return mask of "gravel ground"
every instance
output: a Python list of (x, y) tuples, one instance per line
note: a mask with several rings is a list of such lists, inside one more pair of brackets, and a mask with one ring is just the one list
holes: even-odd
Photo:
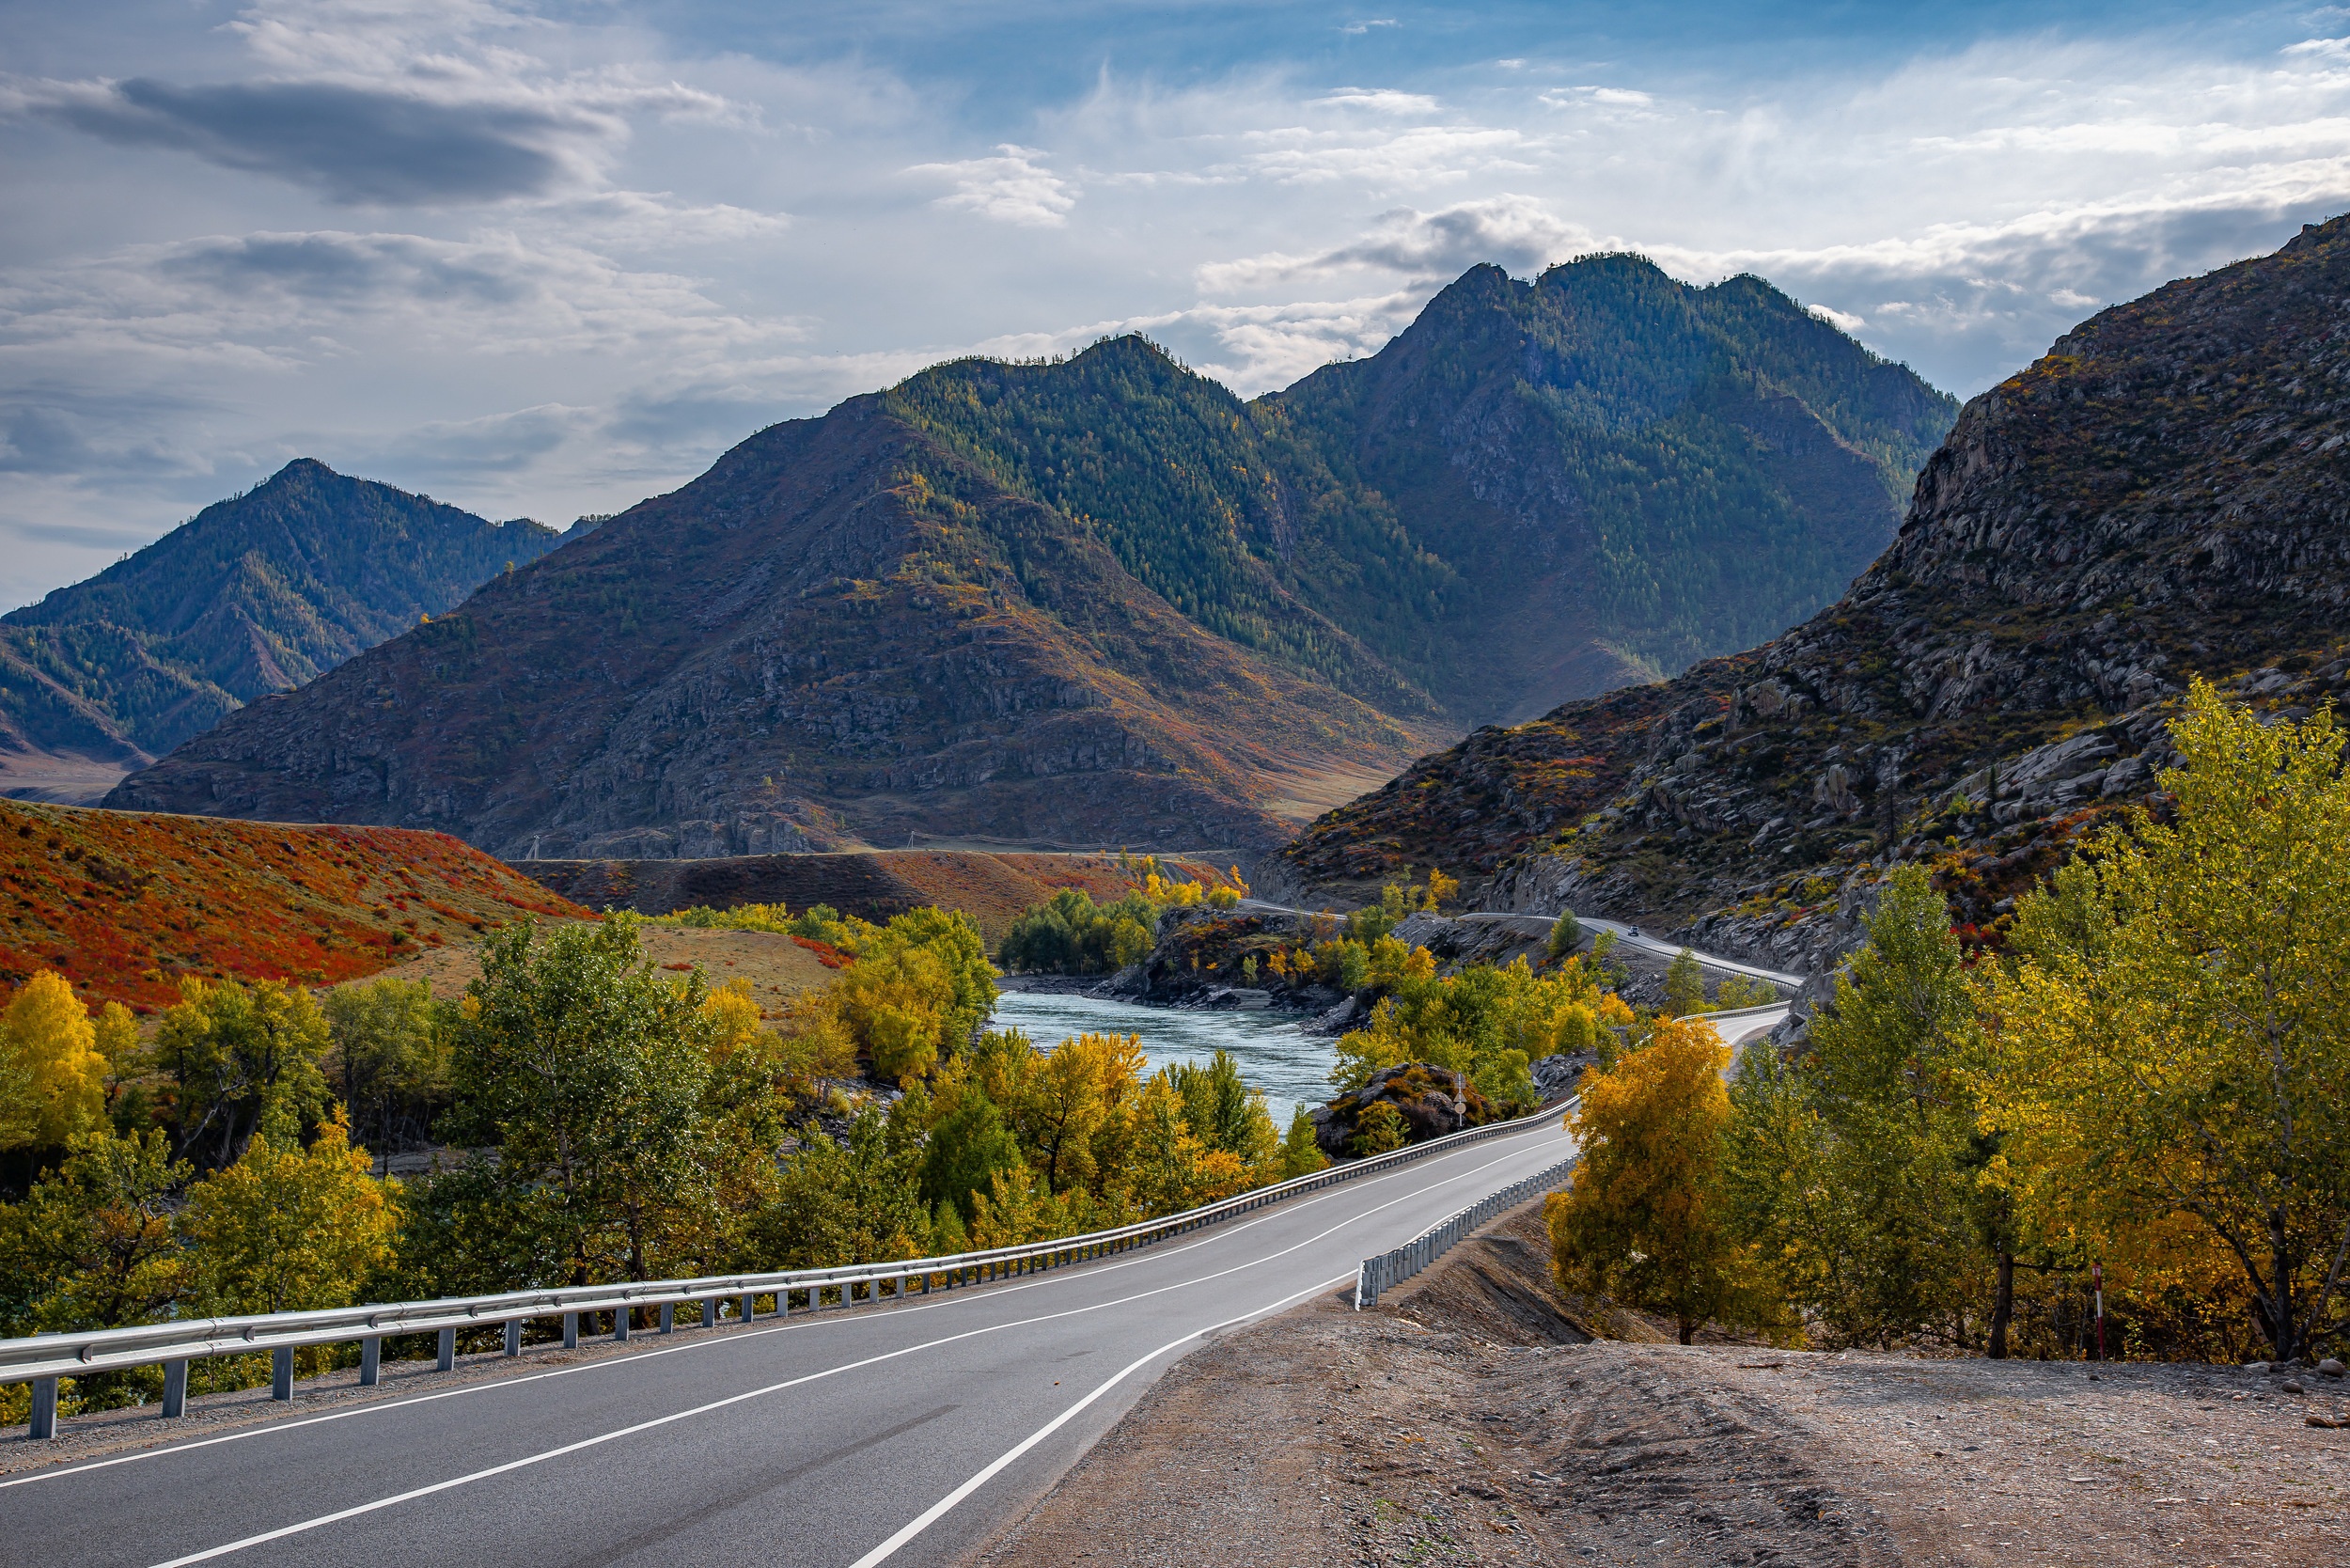
[(984, 1564), (1294, 1565), (1334, 1563), (1869, 1564), (2342, 1564), (2350, 1561), (2350, 1432), (2309, 1425), (2309, 1417), (2350, 1416), (2350, 1388), (2311, 1375), (2307, 1395), (2285, 1393), (2283, 1377), (2209, 1367), (1940, 1360), (1768, 1351), (1750, 1346), (1592, 1342), (1551, 1306), (1538, 1209), (1509, 1216), (1371, 1312), (1355, 1313), (1336, 1294), (1223, 1340), (1183, 1362), (1021, 1522), (973, 1560)]

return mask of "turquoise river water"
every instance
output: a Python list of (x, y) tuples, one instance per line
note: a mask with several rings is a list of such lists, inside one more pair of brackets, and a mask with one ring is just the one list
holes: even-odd
[(1327, 1078), (1335, 1062), (1334, 1041), (1302, 1032), (1297, 1015), (1273, 1012), (1194, 1011), (1100, 999), (1078, 995), (1007, 992), (1000, 995), (992, 1027), (1022, 1029), (1035, 1044), (1049, 1047), (1084, 1031), (1137, 1035), (1152, 1068), (1185, 1060), (1205, 1060), (1219, 1047), (1233, 1055), (1249, 1085), (1261, 1090), (1277, 1128), (1287, 1129), (1294, 1105), (1324, 1104), (1334, 1092)]

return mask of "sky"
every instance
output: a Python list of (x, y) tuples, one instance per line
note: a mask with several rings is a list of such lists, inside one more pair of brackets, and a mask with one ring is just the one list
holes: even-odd
[(1453, 276), (1489, 260), (1522, 277), (1590, 251), (1636, 249), (1693, 284), (1752, 271), (1947, 391), (1978, 393), (2106, 304), (2280, 244), (2304, 224), (2350, 210), (2350, 8), (1982, 1), (1976, 4), (1372, 4), (951, 0), (23, 0), (0, 9), (0, 608), (84, 577), (303, 455), (502, 519), (525, 514), (558, 525), (676, 488), (744, 436), (963, 353), (1039, 357), (1137, 330), (1247, 397), (1282, 386), (1331, 359), (1373, 353)]

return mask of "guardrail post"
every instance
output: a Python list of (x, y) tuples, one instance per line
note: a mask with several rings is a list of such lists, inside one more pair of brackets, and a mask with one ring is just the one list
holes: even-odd
[(674, 1331), (674, 1303), (665, 1303), (661, 1305), (659, 1311), (658, 1333), (668, 1334)]
[(55, 1437), (58, 1382), (56, 1377), (43, 1377), (33, 1380), (31, 1407), (29, 1416), (28, 1435), (32, 1440), (48, 1440)]
[(568, 1311), (563, 1314), (563, 1347), (568, 1350), (577, 1349), (579, 1341), (579, 1313), (575, 1311)]
[(285, 1403), (292, 1398), (293, 1363), (293, 1347), (282, 1346), (274, 1349), (272, 1354), (273, 1376), (271, 1399)]
[(521, 1319), (509, 1319), (504, 1325), (504, 1354), (509, 1357), (519, 1356), (522, 1351), (523, 1325)]
[(381, 1336), (370, 1336), (362, 1341), (361, 1351), (360, 1386), (371, 1388), (378, 1386), (380, 1381), (381, 1353)]
[(780, 1318), (789, 1317), (789, 1299), (790, 1292), (788, 1288), (780, 1288), (776, 1293), (776, 1315)]
[(184, 1415), (189, 1362), (185, 1357), (165, 1362), (162, 1415), (168, 1419), (176, 1419)]
[(740, 1299), (739, 1306), (740, 1320), (746, 1325), (753, 1321), (755, 1314), (755, 1298), (751, 1294), (744, 1294)]
[(623, 1306), (614, 1309), (613, 1340), (618, 1342), (625, 1342), (630, 1337), (634, 1310), (632, 1307)]
[(720, 1303), (717, 1297), (707, 1297), (701, 1303), (701, 1325), (704, 1329), (714, 1327), (718, 1321)]
[(442, 1328), (439, 1332), (438, 1341), (437, 1370), (444, 1372), (453, 1370), (456, 1329), (452, 1326)]

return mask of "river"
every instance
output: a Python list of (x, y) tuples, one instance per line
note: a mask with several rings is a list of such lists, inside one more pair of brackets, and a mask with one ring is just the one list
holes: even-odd
[(1336, 1060), (1332, 1039), (1304, 1034), (1295, 1014), (1263, 1011), (1199, 1011), (1146, 1006), (1077, 995), (1007, 991), (1000, 995), (991, 1027), (1021, 1029), (1037, 1045), (1049, 1047), (1084, 1031), (1137, 1035), (1152, 1070), (1183, 1059), (1205, 1061), (1218, 1047), (1232, 1054), (1250, 1087), (1262, 1090), (1277, 1129), (1286, 1130), (1295, 1105), (1324, 1105), (1334, 1092), (1327, 1077)]

